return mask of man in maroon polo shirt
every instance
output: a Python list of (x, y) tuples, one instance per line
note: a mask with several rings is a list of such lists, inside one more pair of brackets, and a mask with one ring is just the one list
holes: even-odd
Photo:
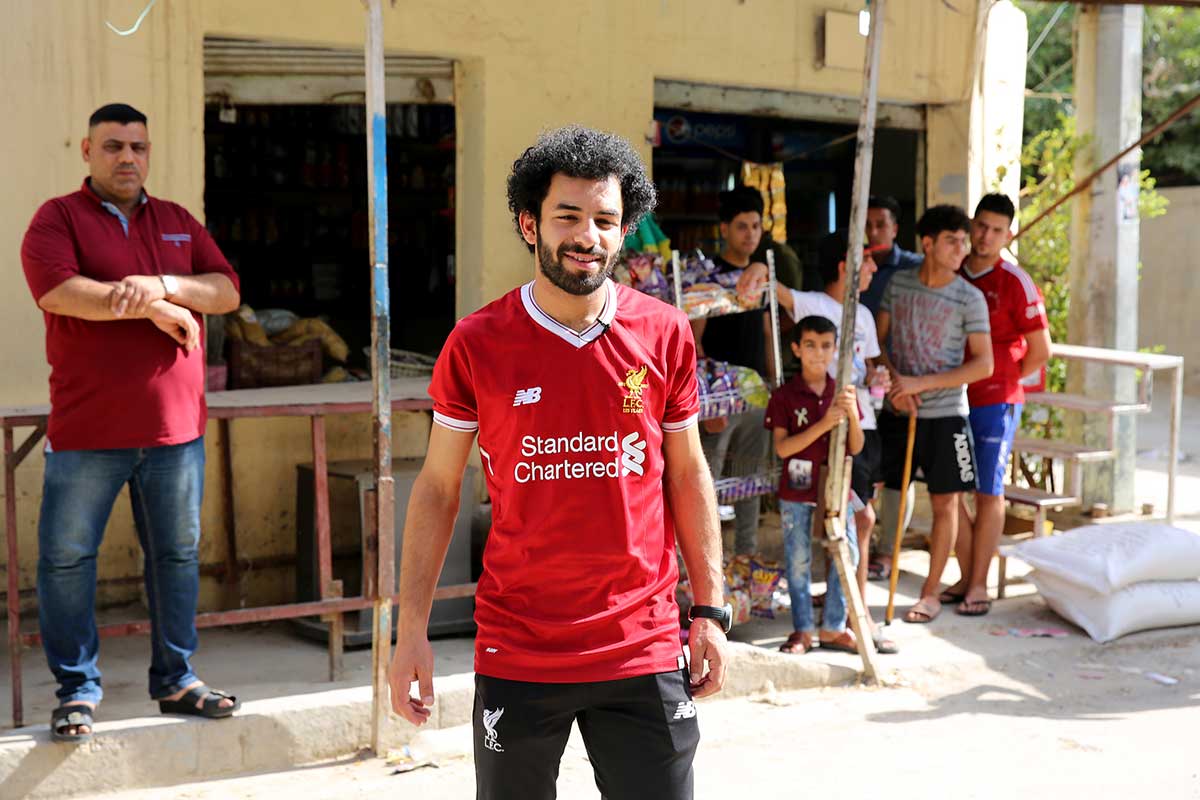
[(128, 483), (138, 537), (144, 552), (152, 647), (149, 690), (162, 712), (227, 717), (239, 706), (235, 698), (204, 686), (189, 663), (197, 645), (195, 615), (199, 583), (198, 560), (206, 419), (201, 314), (224, 314), (239, 306), (238, 278), (204, 228), (180, 205), (148, 196), (143, 188), (149, 169), (150, 146), (145, 115), (128, 105), (110, 104), (94, 112), (80, 150), (90, 172), (79, 191), (47, 201), (34, 215), (20, 251), (27, 282), (45, 317), (51, 405), (47, 435), (45, 475), (39, 526), (38, 597), (41, 635), (49, 665), (59, 685), (59, 706), (51, 716), (52, 739), (77, 742), (91, 737), (95, 709), (102, 697), (94, 607), (97, 553), (117, 493)]

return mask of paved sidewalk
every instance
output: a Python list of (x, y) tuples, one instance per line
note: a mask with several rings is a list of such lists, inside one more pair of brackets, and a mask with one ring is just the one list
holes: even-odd
[[(147, 640), (143, 637), (108, 639), (101, 644), (106, 693), (95, 742), (79, 747), (49, 743), (45, 722), (52, 706), (54, 688), (39, 650), (23, 653), (27, 728), (0, 734), (0, 798), (72, 796), (101, 786), (112, 789), (168, 786), (246, 772), (280, 770), (354, 753), (368, 742), (370, 650), (347, 651), (345, 680), (329, 684), (325, 648), (292, 635), (285, 624), (204, 630), (196, 667), (207, 683), (239, 694), (246, 705), (235, 719), (213, 722), (161, 717), (146, 696)], [(960, 618), (950, 608), (930, 626), (895, 624), (886, 632), (902, 646), (899, 656), (880, 657), (880, 665), (909, 689), (861, 693), (862, 699), (839, 701), (856, 706), (916, 691), (892, 710), (926, 704), (973, 714), (996, 708), (987, 687), (1000, 686), (1034, 716), (1048, 714), (1046, 703), (1078, 694), (1094, 695), (1091, 681), (1071, 677), (1074, 664), (1107, 659), (1114, 653), (1134, 653), (1142, 670), (1175, 671), (1182, 683), (1138, 704), (1164, 701), (1162, 711), (1195, 704), (1198, 690), (1192, 670), (1200, 671), (1195, 628), (1135, 635), (1102, 648), (1049, 612), (1028, 586), (1018, 585), (983, 619)], [(790, 630), (788, 619), (758, 620), (736, 628), (731, 638), (738, 643), (726, 697), (854, 683), (861, 663), (854, 655), (816, 651), (801, 658), (775, 652)], [(435, 724), (448, 732), (415, 738), (415, 730), (398, 720), (392, 729), (393, 744), (412, 742), (446, 753), (462, 752), (462, 740), (450, 731), (469, 720), (472, 692), (472, 642), (468, 637), (436, 640)], [(1138, 496), (1165, 508), (1165, 411), (1140, 418)], [(1189, 456), (1200, 451), (1200, 400), (1187, 399), (1178, 507), (1181, 523), (1200, 532), (1200, 465)], [(1086, 717), (1126, 711), (1128, 697), (1166, 689), (1127, 677), (1105, 683), (1115, 694), (1090, 700)], [(908, 550), (903, 557), (896, 618), (912, 603), (926, 570), (927, 553)], [(1022, 639), (991, 634), (1010, 627), (1060, 627), (1071, 631), (1064, 639)], [(906, 735), (895, 741), (912, 754), (914, 770), (929, 763), (923, 742)], [(876, 619), (882, 618), (887, 585), (872, 582), (866, 597)], [(8, 656), (0, 647), (0, 686), (9, 686)], [(106, 611), (112, 620), (143, 616), (138, 610)], [(0, 722), (11, 717), (7, 690), (0, 697)], [(765, 741), (784, 741), (770, 725), (757, 736)], [(779, 772), (761, 785), (787, 786), (786, 772)], [(956, 580), (956, 566), (952, 560), (945, 581)], [(1023, 567), (1010, 561), (1010, 574), (1020, 574)], [(363, 775), (379, 765), (353, 767)], [(871, 711), (883, 714), (891, 706), (885, 703)], [(1001, 738), (995, 744), (1002, 753), (1009, 744)], [(143, 796), (163, 797), (161, 787)], [(980, 732), (980, 748), (991, 734)], [(959, 694), (944, 694), (957, 685)]]

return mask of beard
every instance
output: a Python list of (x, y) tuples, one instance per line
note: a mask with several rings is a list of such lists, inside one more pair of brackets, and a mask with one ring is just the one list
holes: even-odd
[[(589, 295), (604, 285), (605, 280), (612, 274), (615, 254), (610, 255), (598, 245), (589, 250), (585, 250), (575, 245), (565, 242), (559, 246), (556, 255), (551, 255), (548, 247), (542, 238), (539, 229), (537, 237), (537, 252), (539, 265), (542, 272), (553, 285), (572, 295), (581, 296)], [(599, 257), (602, 267), (594, 273), (587, 272), (577, 273), (567, 268), (562, 260), (568, 254), (572, 254)]]

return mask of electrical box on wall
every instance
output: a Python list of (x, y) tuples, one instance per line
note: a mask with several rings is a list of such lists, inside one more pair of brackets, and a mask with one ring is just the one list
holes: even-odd
[(862, 30), (862, 21), (859, 14), (833, 11), (826, 11), (824, 17), (824, 56), (823, 63), (825, 67), (862, 70), (865, 62), (866, 38)]

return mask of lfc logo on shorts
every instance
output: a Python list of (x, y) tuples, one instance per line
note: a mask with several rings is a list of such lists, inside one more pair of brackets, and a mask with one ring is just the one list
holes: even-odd
[(642, 395), (646, 388), (646, 380), (648, 372), (648, 365), (643, 365), (639, 368), (627, 370), (625, 380), (616, 384), (627, 393), (623, 397), (622, 412), (628, 414), (642, 414), (644, 410)]

